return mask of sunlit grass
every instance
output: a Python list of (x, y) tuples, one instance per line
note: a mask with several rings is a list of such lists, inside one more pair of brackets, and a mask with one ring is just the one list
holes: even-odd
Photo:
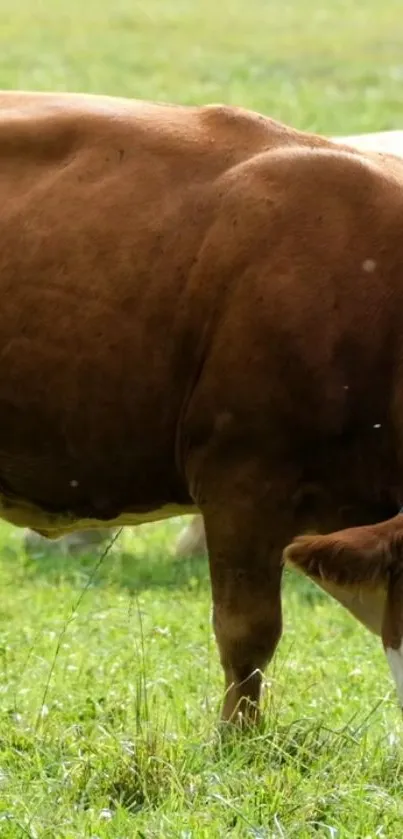
[(399, 127), (403, 70), (403, 32), (400, 0), (331, 0), (290, 0), (278, 4), (275, 0), (201, 0), (119, 0), (115, 2), (70, 0), (67, 5), (61, 0), (3, 0), (0, 9), (0, 82), (3, 87), (90, 91), (181, 102), (226, 102), (254, 108), (299, 126), (331, 133)]
[(70, 560), (67, 567), (48, 557), (28, 560), (21, 555), (19, 533), (3, 526), (2, 535), (0, 638), (1, 697), (0, 711), (0, 836), (50, 837), (95, 836), (102, 837), (320, 836), (397, 836), (403, 813), (401, 787), (403, 776), (400, 721), (392, 685), (379, 643), (304, 580), (287, 573), (285, 584), (285, 635), (266, 680), (264, 726), (241, 737), (224, 736), (216, 723), (222, 694), (222, 679), (210, 623), (210, 595), (206, 560), (176, 561), (170, 552), (178, 522), (125, 533), (121, 547), (117, 542), (95, 577), (96, 557)]

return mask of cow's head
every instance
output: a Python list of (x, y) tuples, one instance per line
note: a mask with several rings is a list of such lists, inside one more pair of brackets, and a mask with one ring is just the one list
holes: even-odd
[(400, 703), (403, 708), (403, 513), (377, 525), (344, 530), (324, 536), (314, 535), (297, 537), (284, 551), (284, 560), (304, 573), (335, 598), (366, 626), (380, 636), (396, 683)]

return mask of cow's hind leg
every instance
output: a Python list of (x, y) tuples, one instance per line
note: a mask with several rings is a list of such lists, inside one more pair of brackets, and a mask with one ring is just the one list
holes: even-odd
[(281, 560), (285, 539), (285, 526), (277, 506), (272, 503), (273, 487), (266, 488), (257, 482), (246, 484), (231, 480), (219, 497), (206, 504), (203, 510), (209, 556), (213, 599), (213, 623), (225, 675), (226, 691), (222, 717), (227, 721), (257, 720), (263, 669), (274, 653), (282, 631), (281, 586), (282, 564)]

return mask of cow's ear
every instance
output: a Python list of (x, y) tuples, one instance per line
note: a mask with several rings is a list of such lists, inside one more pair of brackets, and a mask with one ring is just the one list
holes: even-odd
[(398, 516), (402, 521), (397, 523), (395, 518), (379, 525), (348, 529), (324, 536), (313, 535), (297, 537), (284, 551), (284, 560), (294, 565), (307, 575), (335, 582), (339, 584), (350, 585), (367, 582), (375, 584), (378, 580), (385, 579), (392, 568), (403, 562), (403, 516)]

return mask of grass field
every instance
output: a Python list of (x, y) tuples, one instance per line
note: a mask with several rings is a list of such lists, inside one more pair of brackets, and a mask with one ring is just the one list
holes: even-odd
[[(264, 729), (240, 738), (222, 738), (216, 724), (223, 683), (210, 623), (210, 592), (205, 559), (177, 563), (170, 552), (178, 521), (161, 526), (124, 534), (97, 570), (97, 556), (63, 562), (54, 557), (27, 561), (22, 552), (19, 532), (4, 526), (0, 531), (0, 837), (40, 839), (219, 839), (223, 837), (397, 839), (403, 835), (403, 777), (401, 721), (390, 676), (379, 643), (305, 581), (287, 574), (284, 589), (285, 632), (273, 665), (267, 673), (266, 714)], [(282, 0), (142, 0), (88, 1), (68, 0), (3, 0), (0, 9), (0, 87), (84, 90), (184, 102), (229, 102), (255, 108), (304, 128), (343, 133), (402, 127), (403, 32), (401, 0)]]

